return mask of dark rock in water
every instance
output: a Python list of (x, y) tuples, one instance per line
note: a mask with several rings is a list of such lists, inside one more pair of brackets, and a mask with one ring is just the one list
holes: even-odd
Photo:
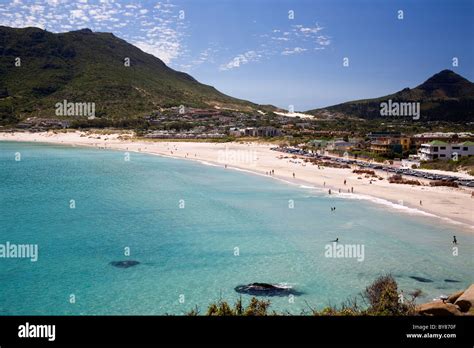
[(254, 296), (287, 296), (292, 294), (297, 296), (303, 294), (295, 290), (290, 286), (275, 284), (276, 285), (265, 283), (253, 283), (246, 285), (240, 285), (234, 288), (237, 293), (242, 293)]
[(140, 264), (140, 262), (132, 260), (127, 260), (125, 261), (114, 261), (110, 262), (110, 265), (120, 268), (127, 268), (135, 266), (139, 264)]
[(434, 281), (431, 280), (426, 278), (415, 276), (411, 276), (409, 277), (420, 282), (426, 283), (430, 283)]
[(445, 282), (450, 283), (458, 283), (462, 281), (449, 279), (444, 279)]

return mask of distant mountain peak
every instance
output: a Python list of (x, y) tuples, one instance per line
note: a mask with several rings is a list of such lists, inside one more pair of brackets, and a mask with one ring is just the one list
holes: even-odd
[(423, 83), (416, 88), (432, 90), (438, 88), (442, 88), (447, 85), (462, 84), (471, 84), (468, 80), (456, 73), (451, 70), (446, 69), (434, 75), (428, 79)]
[(380, 103), (390, 99), (402, 102), (419, 102), (421, 106), (421, 118), (425, 120), (464, 121), (474, 121), (474, 84), (465, 78), (451, 70), (446, 69), (435, 74), (418, 86), (412, 89), (406, 88), (390, 95), (370, 99), (350, 101), (340, 104), (320, 109), (306, 111), (308, 113), (318, 115), (325, 112), (340, 113), (338, 114), (351, 117), (370, 118), (368, 119), (380, 118)]
[[(54, 107), (58, 101), (95, 102), (98, 118), (135, 118), (149, 115), (159, 110), (182, 105), (189, 107), (207, 108), (217, 106), (241, 111), (250, 112), (264, 107), (253, 103), (228, 96), (211, 87), (200, 83), (188, 74), (173, 70), (158, 58), (115, 36), (111, 33), (95, 32), (88, 28), (64, 33), (51, 33), (39, 28), (13, 28), (0, 26), (0, 112), (0, 125), (3, 119), (25, 118), (32, 114), (47, 117), (55, 117)], [(26, 67), (21, 69), (13, 67), (16, 57), (21, 57)], [(127, 58), (130, 65), (125, 64)]]
[(87, 28), (84, 28), (77, 30), (74, 32), (83, 33), (93, 33), (93, 31), (91, 29)]

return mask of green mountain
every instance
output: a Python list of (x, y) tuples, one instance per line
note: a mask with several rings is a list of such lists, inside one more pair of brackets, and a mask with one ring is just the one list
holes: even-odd
[[(163, 107), (167, 107), (183, 105), (187, 107), (220, 107), (248, 111), (259, 109), (272, 110), (273, 106), (261, 106), (225, 95), (214, 88), (200, 83), (188, 74), (176, 71), (168, 67), (159, 59), (145, 52), (110, 33), (97, 33), (87, 29), (57, 34), (52, 33), (36, 28), (25, 28), (19, 29), (0, 26), (0, 123), (5, 123), (31, 116), (55, 117), (55, 104), (64, 100), (75, 103), (95, 103), (96, 117), (125, 118), (144, 116)], [(125, 66), (126, 58), (130, 58), (130, 66)], [(20, 66), (16, 66), (16, 58), (20, 58)]]
[(387, 116), (380, 116), (381, 104), (390, 100), (393, 102), (420, 102), (420, 121), (454, 121), (458, 122), (469, 121), (474, 121), (474, 84), (463, 77), (449, 70), (444, 70), (430, 77), (430, 78), (420, 85), (412, 89), (406, 88), (393, 94), (382, 97), (371, 99), (352, 101), (324, 108), (307, 111), (307, 113), (320, 116), (324, 115), (333, 114), (345, 117), (355, 117), (369, 119), (381, 118)]

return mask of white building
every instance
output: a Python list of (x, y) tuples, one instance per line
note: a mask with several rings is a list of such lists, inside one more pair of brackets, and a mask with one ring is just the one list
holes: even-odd
[(445, 160), (453, 159), (468, 156), (474, 155), (474, 142), (467, 141), (462, 143), (452, 144), (437, 140), (435, 140), (429, 143), (422, 144), (418, 152), (421, 161), (429, 161), (438, 159)]

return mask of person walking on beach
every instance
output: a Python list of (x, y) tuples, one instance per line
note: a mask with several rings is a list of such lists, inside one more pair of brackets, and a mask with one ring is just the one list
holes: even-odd
[(346, 185), (346, 178), (344, 181), (344, 185)]
[(331, 195), (331, 189), (328, 190), (329, 195)]
[(422, 200), (421, 199), (419, 203), (421, 207), (422, 204)]
[(293, 178), (295, 178), (295, 173), (293, 171)]
[(351, 187), (351, 193), (353, 193), (353, 187)]
[(453, 236), (453, 242), (452, 243), (456, 245), (457, 245), (457, 241), (456, 236)]

